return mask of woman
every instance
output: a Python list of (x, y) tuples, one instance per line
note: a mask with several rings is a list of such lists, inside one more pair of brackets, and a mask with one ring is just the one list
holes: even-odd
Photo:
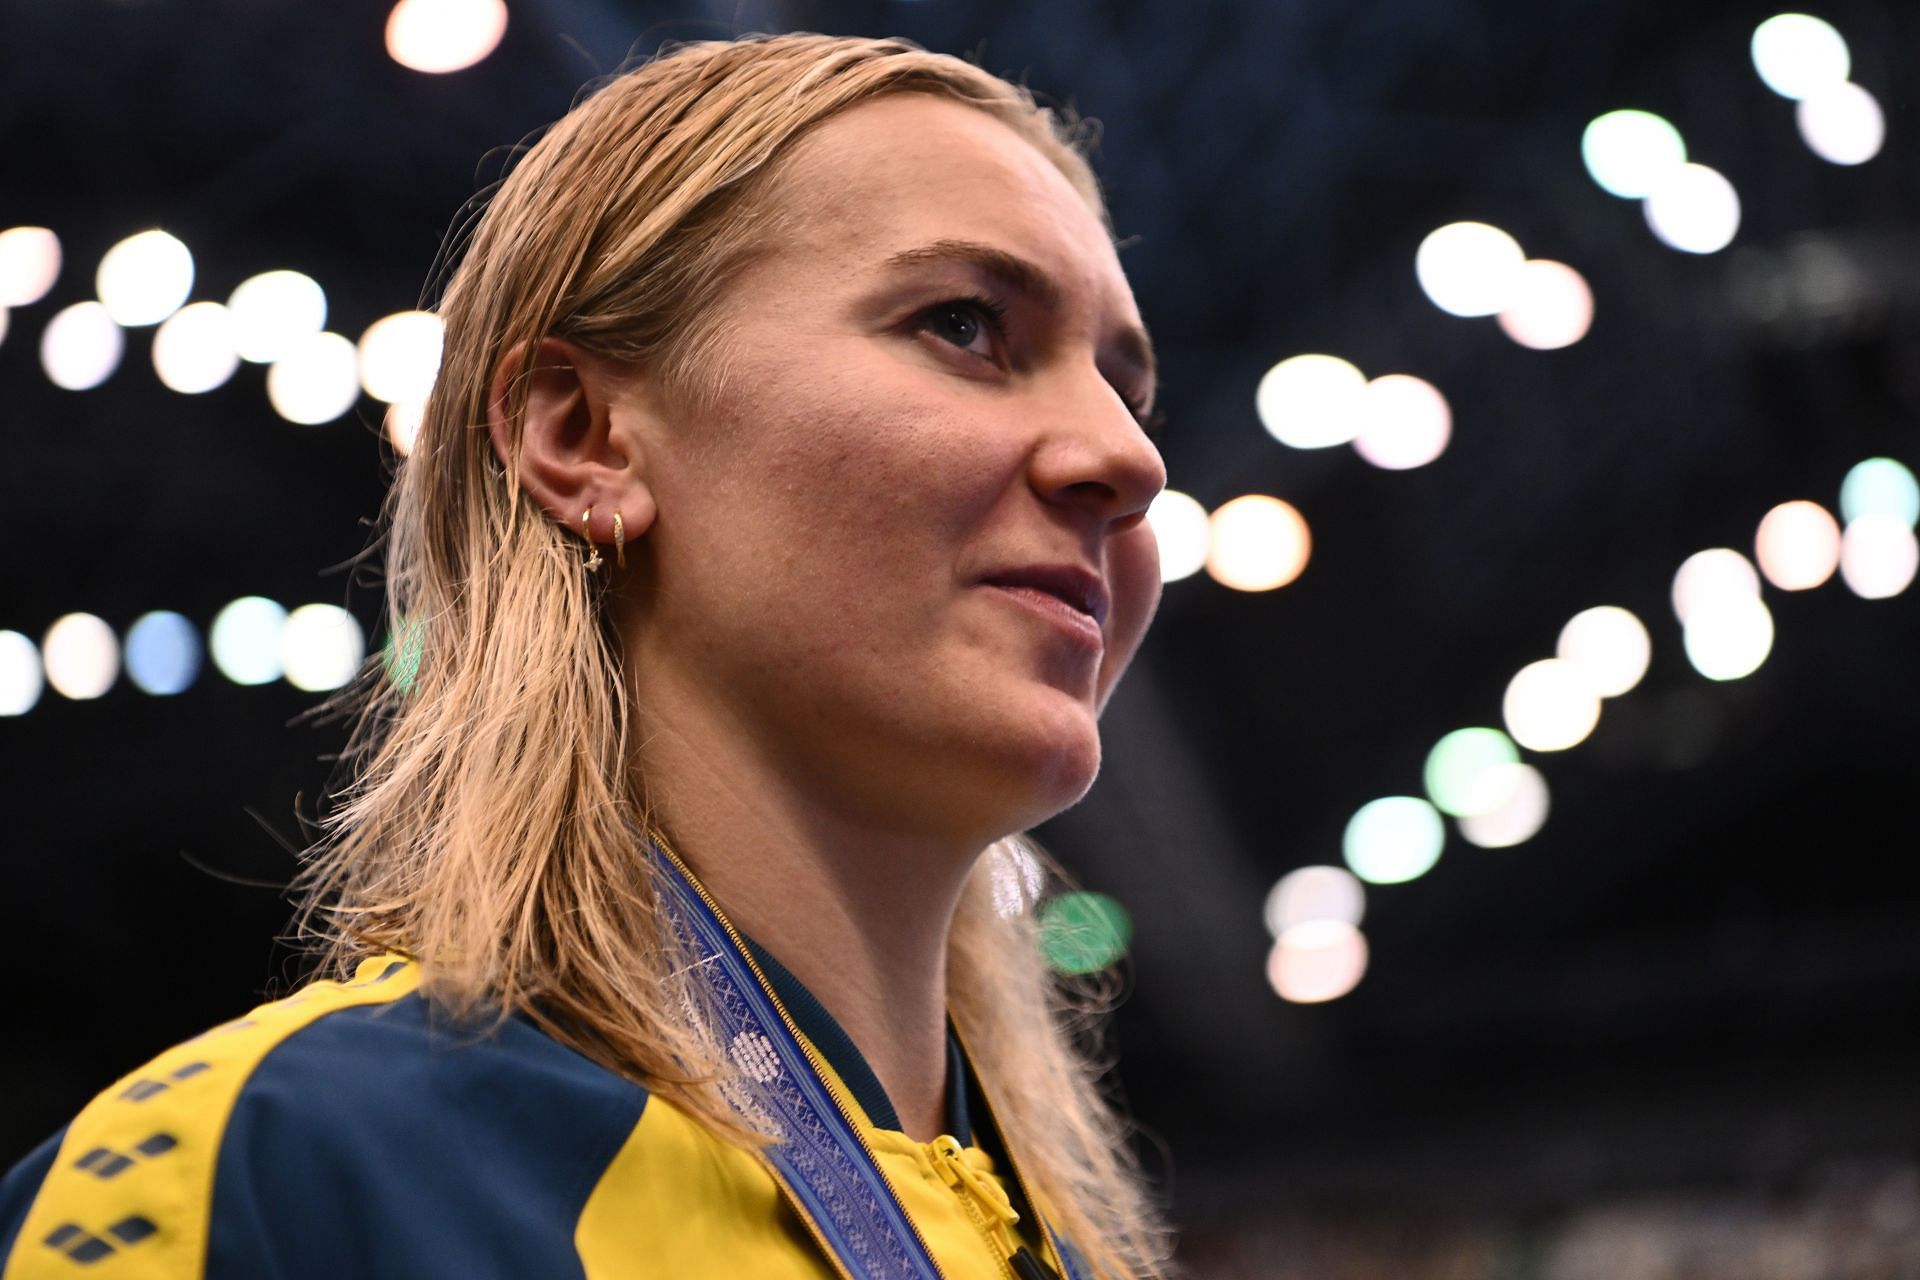
[(306, 913), (338, 975), (164, 1054), (114, 1086), (10, 1176), (0, 1208), (9, 1280), (19, 1276), (1132, 1276), (1158, 1273), (1162, 1244), (1118, 1136), (1063, 1028), (1022, 902), (995, 904), (995, 880), (1026, 855), (1015, 834), (1077, 801), (1098, 770), (1097, 719), (1158, 601), (1158, 559), (1143, 513), (1165, 476), (1143, 425), (1153, 397), (1152, 355), (1112, 245), (1094, 179), (1064, 126), (1014, 85), (901, 42), (790, 36), (688, 46), (604, 85), (532, 147), (492, 198), (445, 290), (442, 374), (390, 500), (389, 609), (404, 660), (364, 682), (350, 781), (309, 871)]

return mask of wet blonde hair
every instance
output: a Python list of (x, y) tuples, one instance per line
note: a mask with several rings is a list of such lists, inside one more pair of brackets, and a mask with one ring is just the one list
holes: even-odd
[[(438, 307), (446, 337), (441, 373), (386, 503), (388, 652), (340, 702), (355, 716), (341, 787), (302, 878), (302, 923), (335, 971), (381, 949), (417, 957), (427, 992), (451, 1009), (525, 1013), (562, 1041), (667, 1099), (731, 1142), (764, 1144), (726, 1099), (744, 1083), (696, 1015), (706, 994), (657, 908), (662, 888), (645, 846), (644, 799), (630, 770), (629, 705), (621, 645), (575, 533), (544, 517), (499, 459), (487, 426), (494, 375), (547, 334), (651, 371), (671, 396), (698, 397), (716, 378), (705, 321), (741, 264), (761, 249), (781, 214), (766, 175), (787, 147), (834, 113), (884, 94), (918, 91), (961, 102), (1004, 122), (1052, 161), (1104, 220), (1099, 190), (1071, 125), (1011, 83), (906, 42), (793, 35), (683, 45), (601, 85), (523, 155), (479, 216)], [(1016, 836), (979, 860), (951, 925), (949, 1009), (996, 1101), (996, 1118), (1054, 1224), (1104, 1276), (1163, 1275), (1166, 1245), (1117, 1119), (1095, 1088), (1101, 1070), (1077, 1046), (1088, 1004), (1051, 978), (1040, 958), (1030, 911), (996, 911), (993, 877), (1020, 847)], [(511, 379), (505, 406), (517, 466), (526, 381)]]

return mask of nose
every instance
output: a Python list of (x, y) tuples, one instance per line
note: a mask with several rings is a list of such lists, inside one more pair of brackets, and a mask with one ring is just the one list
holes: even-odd
[(1078, 379), (1072, 392), (1055, 403), (1050, 430), (1033, 456), (1030, 471), (1032, 486), (1047, 503), (1082, 511), (1098, 520), (1104, 533), (1136, 523), (1166, 483), (1165, 462), (1119, 393), (1103, 377), (1092, 371), (1089, 377)]

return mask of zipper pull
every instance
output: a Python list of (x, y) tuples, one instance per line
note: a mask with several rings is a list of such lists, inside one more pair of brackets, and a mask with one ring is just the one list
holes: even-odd
[(968, 1163), (957, 1140), (943, 1133), (926, 1146), (948, 1187), (987, 1211), (987, 1225), (1010, 1261), (1024, 1249), (1010, 1229), (1020, 1221), (1020, 1215), (1001, 1186)]

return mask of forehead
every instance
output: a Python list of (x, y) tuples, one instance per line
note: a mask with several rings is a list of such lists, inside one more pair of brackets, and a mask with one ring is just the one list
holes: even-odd
[(800, 140), (774, 178), (789, 247), (805, 251), (824, 273), (880, 264), (887, 256), (944, 239), (988, 244), (1035, 263), (1057, 280), (1069, 296), (1137, 322), (1136, 308), (1108, 234), (1098, 214), (1048, 158), (1012, 128), (979, 110), (925, 93), (901, 93), (866, 102), (829, 119)]

